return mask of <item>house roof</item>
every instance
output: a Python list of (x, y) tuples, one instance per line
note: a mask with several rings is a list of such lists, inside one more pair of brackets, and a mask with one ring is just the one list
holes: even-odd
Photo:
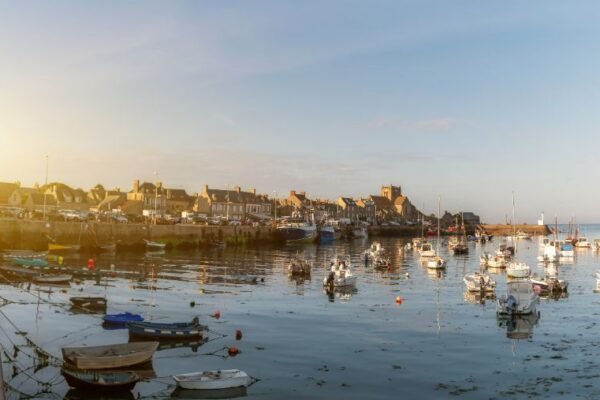
[(105, 209), (103, 208), (109, 209), (116, 208), (123, 205), (127, 200), (126, 195), (126, 193), (118, 193), (120, 194), (115, 194), (106, 196), (105, 199), (100, 202), (97, 206), (98, 209)]
[(352, 198), (340, 197), (340, 200), (347, 206), (352, 206), (356, 205), (356, 203)]
[(184, 189), (167, 189), (167, 199), (177, 201), (188, 201), (190, 196), (188, 195)]
[(265, 202), (270, 202), (266, 196), (257, 195), (251, 192), (247, 192), (234, 190), (208, 189), (206, 194), (211, 202), (226, 203), (226, 202), (233, 203), (240, 203), (259, 204)]
[(135, 200), (126, 200), (120, 207), (121, 211), (125, 214), (128, 215), (142, 215), (143, 213), (144, 205), (143, 201)]
[(18, 185), (14, 183), (12, 183), (0, 182), (0, 204), (8, 203), (8, 199), (12, 194), (18, 187)]
[(31, 198), (33, 205), (41, 205), (45, 204), (48, 206), (56, 206), (57, 204), (56, 200), (53, 196), (46, 194), (45, 196), (43, 193), (35, 192), (31, 192), (26, 194), (26, 198), (24, 199), (24, 203), (29, 198)]
[(382, 196), (372, 195), (369, 198), (379, 210), (393, 208), (391, 201), (386, 197)]
[(63, 183), (57, 182), (53, 182), (42, 186), (40, 191), (44, 192), (51, 188), (54, 194), (56, 200), (61, 202), (65, 201), (65, 194), (69, 194), (70, 198), (74, 198), (78, 195), (81, 199), (81, 203), (87, 203), (87, 198), (86, 193), (81, 189), (74, 189)]

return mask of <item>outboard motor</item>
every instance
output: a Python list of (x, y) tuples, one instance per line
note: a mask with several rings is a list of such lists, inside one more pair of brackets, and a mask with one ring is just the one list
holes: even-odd
[(516, 298), (513, 295), (509, 295), (506, 301), (506, 309), (509, 314), (513, 314), (517, 309), (517, 302)]

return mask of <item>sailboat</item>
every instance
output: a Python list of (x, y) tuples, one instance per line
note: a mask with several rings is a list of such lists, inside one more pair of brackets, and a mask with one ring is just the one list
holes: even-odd
[[(525, 278), (529, 277), (531, 271), (529, 266), (525, 263), (516, 261), (517, 250), (518, 246), (518, 241), (515, 244), (515, 256), (513, 260), (507, 264), (506, 271), (508, 277), (515, 278)], [(515, 207), (514, 192), (513, 194), (513, 211), (512, 209), (513, 217), (513, 231), (516, 238), (516, 232), (514, 232), (516, 228), (515, 223)]]
[(438, 198), (438, 210), (437, 221), (438, 219), (437, 236), (436, 249), (435, 256), (428, 259), (426, 263), (427, 268), (436, 269), (442, 269), (446, 267), (446, 261), (439, 255), (440, 239), (440, 206), (441, 198)]

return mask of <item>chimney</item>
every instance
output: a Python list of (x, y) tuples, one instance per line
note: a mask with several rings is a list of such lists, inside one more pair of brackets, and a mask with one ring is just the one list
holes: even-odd
[(203, 188), (203, 192), (201, 193), (207, 194), (209, 189), (209, 187), (206, 183)]
[(241, 191), (241, 190), (240, 186), (235, 186), (235, 188), (234, 188), (237, 193), (240, 193)]
[(139, 191), (139, 181), (137, 178), (135, 181), (134, 179), (133, 185), (133, 189), (134, 193), (138, 193)]
[(295, 190), (291, 190), (290, 193), (290, 197), (293, 196), (295, 196), (296, 195), (296, 191)]
[(157, 181), (156, 183), (156, 187), (160, 190), (162, 190), (162, 187), (163, 185), (161, 181)]
[(250, 190), (249, 188), (249, 192), (255, 195), (256, 195), (256, 190), (255, 188), (251, 188)]

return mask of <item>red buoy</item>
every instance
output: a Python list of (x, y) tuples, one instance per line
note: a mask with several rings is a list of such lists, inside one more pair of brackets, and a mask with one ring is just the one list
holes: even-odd
[(397, 296), (396, 299), (396, 303), (398, 304), (402, 304), (403, 300), (401, 296)]
[(242, 334), (241, 330), (236, 330), (236, 335), (235, 333), (236, 340), (241, 340), (243, 335)]
[(94, 270), (95, 266), (95, 263), (93, 258), (89, 258), (91, 259), (88, 259), (88, 261), (87, 265), (89, 270)]
[(239, 349), (236, 347), (231, 346), (233, 347), (228, 347), (228, 354), (231, 356), (235, 356), (239, 353)]
[(217, 312), (216, 310), (212, 316), (213, 318), (218, 319), (219, 319), (221, 315), (220, 313), (221, 312), (217, 310)]

